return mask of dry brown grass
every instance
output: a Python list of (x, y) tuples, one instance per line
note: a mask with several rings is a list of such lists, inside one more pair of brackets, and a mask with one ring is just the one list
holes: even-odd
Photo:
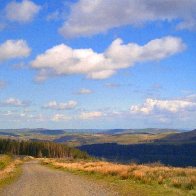
[(33, 159), (33, 157), (27, 156), (14, 158), (14, 157), (6, 155), (1, 155), (0, 158), (1, 167), (0, 170), (0, 187), (6, 184), (8, 184), (12, 182), (16, 177), (20, 175), (20, 170), (18, 166), (22, 164), (23, 162), (28, 161), (32, 159)]
[(56, 168), (62, 168), (70, 170), (76, 170), (88, 172), (93, 173), (100, 173), (104, 175), (111, 175), (120, 177), (122, 179), (130, 179), (141, 182), (147, 184), (154, 184), (152, 183), (167, 185), (178, 188), (182, 189), (191, 190), (196, 189), (196, 168), (181, 168), (169, 167), (158, 164), (146, 165), (131, 164), (129, 165), (118, 164), (100, 161), (90, 162), (83, 161), (73, 162), (59, 160), (49, 159), (44, 159), (43, 162), (45, 164), (50, 164)]
[(8, 162), (4, 164), (6, 165), (6, 166), (0, 170), (0, 182), (2, 181), (13, 173), (18, 165), (22, 163), (22, 161), (18, 159), (12, 159), (5, 155), (6, 156), (2, 156), (0, 157), (0, 161), (4, 162), (3, 161)]

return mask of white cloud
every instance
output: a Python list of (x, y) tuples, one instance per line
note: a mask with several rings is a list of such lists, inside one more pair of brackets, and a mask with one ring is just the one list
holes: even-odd
[(28, 101), (24, 101), (14, 98), (9, 98), (4, 101), (0, 102), (0, 106), (7, 106), (10, 107), (8, 106), (13, 107), (24, 107), (29, 106), (29, 102)]
[(80, 119), (85, 120), (89, 120), (99, 118), (103, 116), (103, 113), (99, 111), (94, 111), (90, 112), (82, 112), (79, 116)]
[(63, 26), (59, 29), (60, 33), (66, 37), (70, 37), (85, 36), (96, 34), (101, 32), (105, 32), (110, 29), (116, 27), (127, 25), (133, 25), (135, 26), (147, 23), (147, 22), (162, 21), (169, 21), (169, 22), (179, 20), (178, 27), (180, 30), (185, 28), (192, 29), (196, 28), (196, 13), (195, 9), (196, 5), (196, 0), (181, 0), (179, 3), (179, 0), (163, 0), (159, 1), (155, 0), (106, 0), (79, 0), (77, 3), (73, 4), (69, 18), (64, 22)]
[(50, 119), (53, 121), (57, 121), (55, 122), (62, 121), (67, 121), (71, 119), (72, 118), (63, 114), (56, 114)]
[(43, 115), (43, 114), (36, 113), (36, 114), (31, 111), (26, 110), (22, 111), (18, 110), (11, 110), (9, 111), (0, 111), (0, 121), (7, 122), (7, 121), (10, 122), (21, 122), (19, 123), (28, 122), (36, 122), (34, 121), (39, 122), (48, 121), (49, 119), (48, 117)]
[(196, 102), (196, 94), (191, 94), (187, 96), (185, 100), (189, 101)]
[(196, 109), (196, 102), (193, 102), (185, 100), (164, 100), (150, 99), (146, 99), (146, 100), (143, 104), (137, 105), (132, 105), (130, 109), (131, 113), (135, 113), (146, 114), (146, 115), (151, 114), (168, 112), (171, 113), (176, 113), (181, 112), (192, 111)]
[(30, 54), (31, 50), (25, 40), (8, 40), (1, 44), (0, 45), (0, 62), (3, 61), (15, 58), (19, 58), (26, 57)]
[(68, 110), (73, 109), (77, 106), (77, 102), (72, 100), (69, 101), (65, 103), (57, 103), (56, 101), (52, 101), (45, 105), (44, 108), (58, 110)]
[(169, 56), (180, 52), (185, 49), (185, 45), (180, 38), (168, 36), (159, 39), (155, 39), (149, 42), (145, 45), (141, 46), (135, 43), (123, 44), (123, 40), (119, 39), (114, 40), (107, 50), (103, 53), (97, 53), (91, 49), (74, 49), (64, 44), (58, 45), (52, 48), (47, 50), (42, 54), (38, 55), (35, 60), (31, 62), (31, 66), (39, 70), (39, 73), (36, 80), (44, 80), (51, 76), (65, 75), (78, 74), (84, 74), (87, 78), (96, 79), (104, 79), (109, 77), (116, 73), (117, 70), (133, 66), (136, 62), (154, 61), (163, 59)]
[(46, 21), (53, 21), (57, 20), (61, 18), (61, 14), (60, 11), (57, 10), (53, 12), (48, 15), (46, 19), (48, 20)]
[(94, 92), (92, 90), (84, 88), (81, 89), (76, 93), (80, 95), (85, 94), (92, 94)]
[(20, 2), (13, 1), (8, 4), (7, 5), (5, 9), (6, 14), (6, 18), (11, 21), (21, 22), (24, 23), (32, 21), (33, 17), (34, 19), (35, 15), (37, 15), (41, 8), (40, 6), (35, 4), (33, 1), (28, 0), (24, 0)]

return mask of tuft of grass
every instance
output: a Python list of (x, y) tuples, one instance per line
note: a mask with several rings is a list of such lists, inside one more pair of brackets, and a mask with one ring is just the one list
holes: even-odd
[(189, 190), (193, 190), (195, 186), (195, 182), (190, 179), (192, 178), (180, 177), (175, 177), (177, 178), (173, 178), (172, 181), (173, 186), (177, 188), (181, 188)]
[(8, 155), (1, 155), (0, 158), (0, 170), (2, 170), (11, 163), (12, 159), (12, 157)]
[(165, 166), (161, 164), (141, 165), (134, 164), (126, 165), (112, 163), (100, 161), (79, 161), (71, 162), (67, 160), (49, 159), (43, 159), (42, 161), (44, 165), (49, 165), (55, 168), (74, 172), (85, 173), (88, 175), (96, 175), (98, 174), (103, 176), (106, 178), (113, 178), (113, 177), (123, 184), (127, 186), (129, 182), (131, 186), (138, 187), (147, 187), (151, 191), (150, 194), (156, 192), (151, 189), (156, 187), (157, 191), (161, 190), (162, 194), (169, 191), (168, 195), (196, 195), (196, 168), (177, 168)]

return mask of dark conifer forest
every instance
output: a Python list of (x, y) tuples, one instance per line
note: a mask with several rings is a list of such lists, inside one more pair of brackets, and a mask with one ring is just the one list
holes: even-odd
[(68, 146), (63, 144), (59, 144), (51, 142), (45, 142), (25, 141), (21, 141), (6, 139), (0, 139), (0, 154), (4, 154), (23, 155), (27, 155), (37, 157), (59, 158), (80, 158), (84, 159), (89, 157), (88, 154), (77, 149)]
[(104, 158), (107, 160), (116, 162), (127, 163), (134, 162), (142, 164), (143, 163), (147, 163), (160, 162), (166, 165), (176, 166), (180, 167), (189, 166), (196, 166), (196, 143), (178, 144), (142, 144), (125, 145), (121, 145), (114, 143), (103, 143), (105, 144), (100, 144), (84, 145), (78, 148), (81, 150), (85, 151), (90, 155), (99, 158)]

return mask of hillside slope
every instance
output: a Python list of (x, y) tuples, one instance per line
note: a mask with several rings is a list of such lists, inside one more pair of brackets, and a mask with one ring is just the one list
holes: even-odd
[(196, 129), (194, 129), (194, 130), (186, 132), (178, 133), (176, 133), (168, 135), (165, 137), (157, 141), (160, 142), (175, 142), (173, 143), (179, 142), (183, 143), (188, 142), (196, 142)]
[(137, 144), (125, 145), (121, 145), (114, 143), (107, 143), (103, 144), (99, 144), (85, 145), (79, 147), (79, 149), (87, 152), (90, 156), (94, 156), (99, 158), (103, 158), (110, 161), (125, 163), (136, 162), (141, 164), (144, 163), (151, 163), (160, 161), (162, 163), (167, 164), (165, 165), (180, 166), (182, 167), (187, 166), (192, 166), (196, 167), (196, 143), (184, 144), (170, 144), (165, 143), (161, 144), (159, 143), (155, 144)]

